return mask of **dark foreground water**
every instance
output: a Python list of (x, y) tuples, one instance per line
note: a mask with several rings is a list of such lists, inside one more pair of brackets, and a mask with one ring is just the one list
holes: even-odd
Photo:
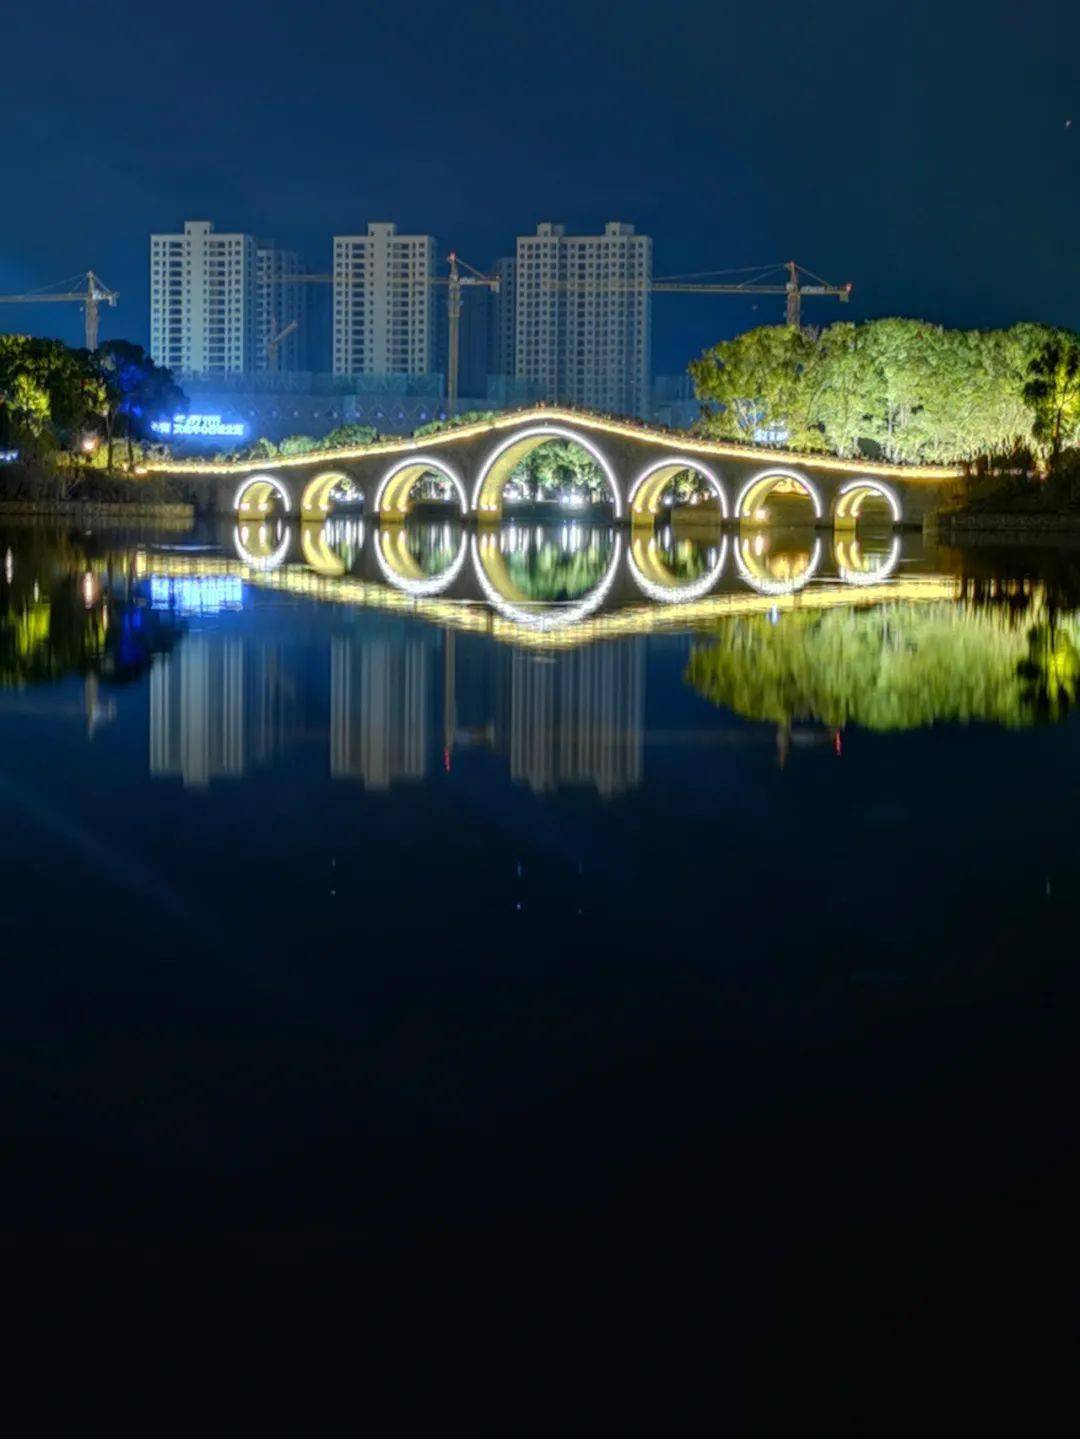
[(810, 1431), (878, 1433), (917, 1389), (977, 1392), (1062, 1278), (1074, 1221), (1078, 1020), (1080, 567), (1068, 552), (925, 551), (919, 540), (777, 536), (638, 542), (605, 527), (518, 525), (479, 539), (438, 523), (382, 534), (344, 520), (324, 531), (153, 535), (12, 530), (0, 536), (0, 897), (3, 916), (0, 1230), (53, 1305), (88, 1315), (119, 1284), (129, 1322), (152, 1331), (192, 1308), (198, 1335), (222, 1321), (235, 1343), (293, 1345), (294, 1330), (318, 1333), (328, 1369), (344, 1364), (361, 1390), (388, 1382), (406, 1408), (422, 1389), (457, 1414), (498, 1414), (507, 1434), (552, 1403), (564, 1432), (602, 1432), (633, 1411), (664, 1432), (709, 1432), (749, 1400), (755, 1419), (728, 1432), (768, 1432), (771, 1409), (798, 1400)]

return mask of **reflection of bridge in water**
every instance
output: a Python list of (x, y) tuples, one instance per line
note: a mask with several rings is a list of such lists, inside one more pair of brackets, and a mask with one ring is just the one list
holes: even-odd
[(338, 520), (318, 526), (290, 526), (282, 520), (236, 525), (232, 538), (239, 564), (215, 557), (153, 559), (155, 568), (171, 574), (238, 575), (251, 584), (334, 603), (414, 613), (433, 622), (523, 645), (565, 646), (621, 634), (648, 633), (730, 615), (799, 605), (825, 607), (879, 598), (882, 585), (896, 598), (948, 598), (958, 591), (950, 577), (900, 570), (901, 537), (885, 533), (837, 532), (827, 537), (807, 529), (727, 535), (717, 528), (686, 534), (675, 524), (626, 535), (615, 527), (566, 521), (551, 526), (509, 521), (499, 529), (472, 534), (459, 524), (414, 521), (395, 527), (366, 526), (362, 520)]
[[(581, 783), (613, 795), (641, 780), (644, 661), (640, 637), (658, 630), (696, 628), (725, 617), (827, 609), (894, 599), (942, 600), (958, 596), (957, 581), (937, 574), (899, 575), (901, 540), (889, 534), (685, 534), (669, 526), (627, 536), (611, 525), (564, 522), (551, 526), (509, 523), (478, 535), (442, 521), (383, 527), (337, 518), (318, 526), (291, 527), (279, 520), (235, 527), (235, 560), (208, 553), (136, 553), (134, 571), (149, 578), (154, 601), (201, 612), (199, 585), (222, 608), (236, 608), (247, 590), (263, 590), (433, 622), (429, 629), (335, 635), (317, 656), (287, 638), (258, 640), (196, 631), (171, 656), (157, 659), (151, 685), (152, 769), (194, 782), (247, 772), (292, 745), (316, 739), (327, 748), (331, 775), (359, 779), (371, 790), (426, 777), (461, 751), (485, 748), (504, 757), (512, 777), (540, 790)], [(327, 686), (317, 715), (301, 715), (295, 697)], [(472, 645), (471, 635), (505, 643)]]

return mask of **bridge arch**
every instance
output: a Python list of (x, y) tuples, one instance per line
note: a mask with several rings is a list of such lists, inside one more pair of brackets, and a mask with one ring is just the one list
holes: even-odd
[(728, 506), (723, 486), (714, 472), (698, 460), (682, 456), (674, 456), (669, 459), (661, 459), (648, 466), (635, 480), (630, 490), (627, 503), (631, 519), (635, 522), (653, 522), (660, 512), (662, 495), (672, 479), (683, 470), (692, 470), (703, 478), (718, 500), (722, 518), (728, 519)]
[(362, 491), (350, 475), (341, 470), (331, 470), (318, 474), (306, 484), (302, 493), (300, 505), (302, 517), (306, 520), (324, 520), (330, 513), (334, 492), (339, 489), (344, 490), (350, 500), (362, 502), (364, 497)]
[(618, 486), (610, 463), (591, 439), (577, 431), (564, 427), (544, 424), (519, 431), (498, 445), (482, 467), (473, 492), (473, 509), (481, 519), (496, 520), (502, 511), (502, 495), (506, 482), (518, 464), (542, 444), (554, 439), (561, 439), (580, 447), (597, 463), (611, 494), (615, 518), (621, 518), (623, 508)]
[(411, 492), (414, 485), (427, 473), (434, 472), (449, 481), (453, 487), (463, 516), (468, 513), (468, 500), (466, 488), (459, 475), (442, 459), (429, 454), (408, 457), (400, 461), (385, 474), (376, 491), (374, 509), (382, 520), (403, 519), (411, 507)]
[(269, 514), (274, 498), (278, 498), (286, 514), (290, 513), (292, 506), (288, 489), (280, 479), (268, 474), (248, 475), (240, 484), (234, 495), (233, 510), (242, 518), (258, 520)]
[(735, 508), (735, 516), (742, 523), (762, 523), (767, 517), (765, 510), (766, 501), (773, 493), (789, 493), (800, 491), (806, 495), (812, 505), (815, 521), (820, 521), (824, 516), (824, 508), (818, 488), (800, 471), (783, 467), (770, 467), (761, 471), (746, 482), (739, 494)]
[(865, 477), (859, 477), (840, 486), (837, 492), (833, 511), (835, 524), (839, 527), (850, 527), (856, 524), (866, 501), (881, 500), (888, 506), (894, 524), (902, 524), (902, 511), (899, 499), (892, 488), (876, 480)]

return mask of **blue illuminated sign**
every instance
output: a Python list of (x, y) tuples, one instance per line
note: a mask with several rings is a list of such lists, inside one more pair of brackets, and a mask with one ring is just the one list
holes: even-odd
[(150, 602), (153, 609), (170, 611), (181, 614), (214, 614), (226, 610), (240, 610), (243, 604), (243, 584), (240, 576), (174, 576), (150, 575)]
[(171, 420), (164, 419), (151, 422), (151, 428), (155, 433), (176, 438), (191, 437), (227, 437), (242, 438), (247, 435), (248, 425), (241, 421), (227, 421), (219, 414), (195, 414), (176, 414)]

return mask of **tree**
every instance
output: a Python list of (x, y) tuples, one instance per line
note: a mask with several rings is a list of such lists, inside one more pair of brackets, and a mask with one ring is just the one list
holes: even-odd
[(311, 453), (323, 448), (323, 443), (312, 436), (308, 435), (297, 434), (283, 438), (278, 448), (279, 453), (283, 456), (295, 456)]
[(93, 356), (87, 350), (72, 350), (61, 342), (22, 335), (0, 336), (0, 425), (10, 442), (50, 443), (73, 449), (81, 440), (87, 427), (97, 428), (105, 409), (104, 386)]
[(355, 422), (347, 422), (337, 427), (329, 433), (321, 443), (321, 447), (329, 449), (367, 446), (375, 442), (378, 436), (377, 430), (372, 426)]
[(132, 439), (149, 439), (153, 437), (152, 423), (187, 408), (187, 398), (174, 381), (170, 370), (157, 365), (141, 346), (124, 340), (108, 340), (97, 350), (97, 362), (105, 387), (106, 406), (104, 416), (107, 447), (107, 468), (112, 470), (114, 442), (121, 435), (126, 439), (129, 468), (133, 461)]
[(584, 492), (590, 501), (596, 502), (605, 498), (607, 492), (604, 478), (592, 456), (580, 446), (571, 441), (557, 439), (545, 442), (529, 454), (515, 470), (511, 478), (518, 483), (526, 497), (538, 499), (553, 499), (564, 493)]
[(1023, 394), (1033, 416), (1032, 430), (1035, 440), (1039, 442), (1052, 467), (1057, 463), (1063, 445), (1076, 439), (1080, 423), (1080, 344), (1077, 339), (1062, 332), (1058, 337), (1046, 344), (1031, 362)]
[(815, 444), (807, 411), (807, 367), (813, 356), (814, 342), (807, 332), (787, 326), (761, 327), (713, 347), (689, 366), (698, 401), (715, 407), (703, 415), (703, 429), (716, 437), (752, 440), (756, 431), (786, 430), (789, 444)]

